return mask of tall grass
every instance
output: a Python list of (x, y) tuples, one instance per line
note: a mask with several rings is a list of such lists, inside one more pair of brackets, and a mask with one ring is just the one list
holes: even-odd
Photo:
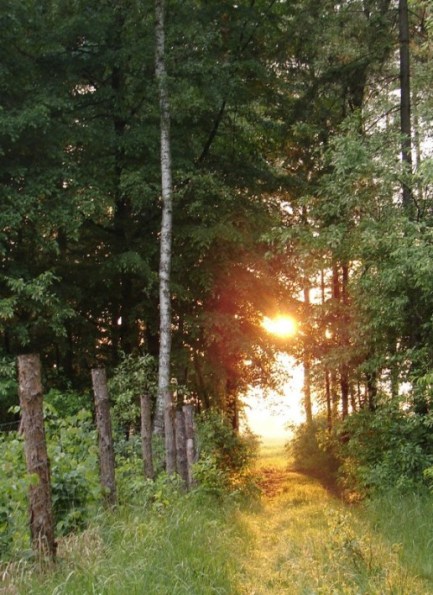
[(181, 498), (177, 504), (164, 510), (144, 512), (138, 509), (126, 508), (112, 515), (105, 514), (90, 528), (81, 534), (63, 539), (59, 545), (59, 561), (53, 571), (40, 570), (27, 564), (11, 565), (3, 570), (3, 581), (0, 585), (9, 593), (56, 595), (64, 593), (80, 595), (91, 593), (120, 595), (145, 594), (191, 594), (232, 593), (231, 578), (234, 572), (235, 559), (230, 555), (240, 540), (233, 518), (234, 510), (231, 505), (216, 505), (215, 501), (198, 494)]
[(171, 494), (172, 501), (167, 505), (162, 497), (151, 508), (123, 507), (112, 513), (101, 513), (84, 533), (63, 538), (59, 541), (59, 560), (53, 569), (41, 568), (25, 560), (0, 568), (0, 592), (10, 594), (58, 595), (62, 594), (141, 595), (243, 595), (340, 595), (433, 595), (433, 500), (429, 494), (389, 495), (364, 504), (350, 507), (334, 497), (315, 480), (286, 469), (283, 450), (273, 445), (262, 449), (263, 458), (258, 467), (266, 494), (260, 505), (250, 506), (231, 497), (211, 497), (200, 491), (183, 496)]
[(382, 536), (397, 551), (402, 562), (411, 572), (426, 580), (430, 587), (429, 593), (433, 593), (433, 497), (429, 492), (402, 494), (392, 492), (375, 498), (365, 504), (361, 518), (368, 522), (372, 530)]

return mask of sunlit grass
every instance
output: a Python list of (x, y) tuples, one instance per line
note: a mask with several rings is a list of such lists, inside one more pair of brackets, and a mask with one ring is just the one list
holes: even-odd
[[(258, 512), (242, 513), (240, 521), (249, 537), (249, 545), (240, 562), (235, 592), (251, 595), (280, 594), (354, 594), (376, 595), (389, 594), (422, 595), (433, 592), (433, 582), (422, 580), (428, 576), (421, 573), (405, 559), (400, 543), (375, 530), (370, 513), (351, 508), (336, 499), (315, 481), (293, 472), (286, 472), (282, 486), (278, 492), (271, 490), (269, 498)], [(278, 454), (271, 445), (264, 453), (275, 463)], [(275, 465), (277, 474), (281, 474), (281, 466)], [(392, 522), (398, 526), (396, 513)]]
[(287, 467), (287, 459), (284, 450), (286, 440), (280, 437), (275, 439), (268, 438), (260, 444), (260, 456), (257, 462), (258, 467)]
[(83, 533), (63, 539), (59, 542), (59, 561), (54, 569), (40, 568), (24, 560), (0, 568), (0, 592), (7, 594), (41, 594), (162, 595), (266, 595), (270, 594), (293, 595), (422, 595), (433, 594), (433, 500), (429, 495), (389, 496), (366, 505), (350, 507), (334, 497), (316, 481), (288, 469), (282, 441), (263, 444), (257, 472), (261, 476), (264, 495), (260, 505), (248, 507), (231, 498), (215, 499), (198, 493), (179, 498), (168, 506), (154, 509), (124, 508), (111, 514), (104, 513)]

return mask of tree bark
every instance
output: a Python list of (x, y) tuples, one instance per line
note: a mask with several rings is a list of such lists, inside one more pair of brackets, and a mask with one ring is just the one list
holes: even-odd
[(30, 532), (33, 549), (42, 556), (47, 556), (54, 560), (56, 553), (56, 544), (54, 536), (54, 521), (53, 517), (49, 463), (45, 438), (43, 411), (43, 396), (42, 391), (40, 357), (36, 354), (18, 356), (19, 394), (22, 418), (21, 423), (21, 430), (24, 435), (24, 442), (27, 470), (29, 474), (36, 475), (38, 480), (36, 484), (29, 487)]
[(183, 410), (177, 410), (175, 419), (176, 423), (175, 433), (176, 437), (176, 447), (177, 471), (187, 488), (189, 484), (188, 477), (187, 444), (185, 419)]
[(414, 206), (412, 191), (406, 177), (412, 174), (412, 149), (411, 126), (411, 108), (410, 85), (410, 63), (409, 30), (408, 3), (407, 0), (399, 0), (399, 36), (400, 58), (400, 79), (401, 97), (400, 102), (401, 132), (402, 136), (401, 147), (402, 162), (405, 169), (402, 186), (403, 198), (403, 208), (408, 215), (412, 215)]
[(172, 179), (169, 100), (165, 59), (165, 0), (155, 0), (155, 34), (156, 42), (155, 67), (159, 90), (160, 118), (160, 134), (162, 201), (162, 217), (160, 247), (159, 285), (160, 317), (160, 342), (159, 357), (158, 390), (155, 419), (155, 432), (160, 433), (164, 430), (166, 454), (166, 469), (169, 474), (176, 472), (174, 424), (173, 419), (173, 401), (170, 386), (171, 334), (171, 298), (170, 287), (172, 232)]
[(105, 368), (96, 368), (91, 371), (96, 413), (96, 421), (99, 439), (99, 450), (100, 476), (101, 484), (105, 493), (105, 501), (108, 506), (114, 506), (117, 502), (115, 478), (115, 464), (109, 401)]
[(331, 430), (333, 426), (332, 402), (331, 398), (331, 394), (330, 375), (328, 368), (325, 368), (325, 391), (326, 399), (327, 421), (327, 426), (328, 430)]
[[(341, 332), (341, 344), (346, 351), (350, 348), (350, 343), (347, 329), (349, 324), (349, 314), (348, 310), (349, 306), (348, 285), (349, 281), (349, 269), (347, 264), (346, 263), (342, 265), (341, 297), (342, 301), (343, 313), (342, 318), (343, 324)], [(348, 416), (349, 412), (350, 381), (349, 378), (349, 367), (347, 363), (343, 363), (340, 367), (340, 381), (342, 405), (342, 418), (344, 419)]]
[(149, 393), (146, 393), (140, 396), (141, 414), (141, 434), (142, 454), (144, 469), (144, 476), (152, 480), (154, 477), (153, 457), (152, 450), (152, 438), (151, 415), (151, 405)]
[(184, 405), (183, 408), (185, 423), (186, 448), (188, 471), (188, 486), (190, 487), (194, 484), (193, 473), (193, 465), (196, 461), (197, 458), (194, 419), (193, 405)]
[[(309, 339), (309, 332), (308, 332), (305, 340), (303, 361), (304, 375), (303, 389), (304, 397), (304, 406), (307, 424), (311, 425), (313, 420), (311, 394), (311, 356), (308, 343)], [(307, 279), (305, 279), (303, 292), (304, 294), (304, 303), (306, 311), (306, 315), (308, 316), (310, 301), (310, 290)]]

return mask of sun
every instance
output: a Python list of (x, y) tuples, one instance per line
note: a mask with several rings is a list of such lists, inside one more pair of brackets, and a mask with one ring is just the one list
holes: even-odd
[(265, 317), (262, 322), (263, 328), (269, 333), (275, 335), (279, 337), (290, 337), (295, 335), (297, 331), (297, 324), (295, 320), (291, 317), (286, 315), (280, 315), (273, 318)]

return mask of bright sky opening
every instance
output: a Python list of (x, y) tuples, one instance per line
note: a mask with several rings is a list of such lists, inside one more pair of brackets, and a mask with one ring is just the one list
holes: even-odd
[(262, 437), (266, 442), (270, 439), (288, 439), (291, 431), (287, 428), (288, 424), (298, 424), (303, 422), (305, 417), (302, 401), (303, 372), (302, 366), (296, 365), (294, 359), (282, 353), (278, 355), (277, 366), (281, 371), (287, 375), (287, 379), (282, 383), (281, 391), (270, 391), (265, 395), (263, 390), (259, 387), (252, 387), (242, 399), (245, 404), (245, 412), (248, 425), (253, 432)]

